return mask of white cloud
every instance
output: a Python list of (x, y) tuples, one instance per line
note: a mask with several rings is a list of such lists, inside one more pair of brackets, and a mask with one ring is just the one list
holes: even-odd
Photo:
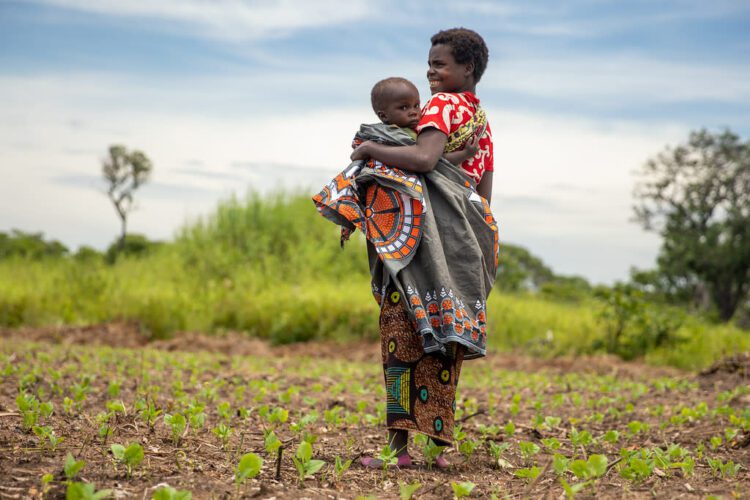
[(373, 4), (364, 0), (350, 0), (345, 3), (335, 0), (317, 0), (313, 2), (302, 0), (277, 0), (272, 2), (260, 0), (98, 0), (35, 0), (39, 2), (65, 8), (106, 15), (150, 19), (178, 23), (187, 28), (195, 28), (197, 32), (214, 38), (234, 40), (251, 40), (261, 38), (285, 36), (299, 29), (329, 26), (361, 19), (371, 12)]
[(742, 64), (684, 64), (632, 55), (543, 57), (517, 53), (489, 67), (480, 85), (486, 88), (508, 90), (522, 94), (551, 98), (585, 100), (615, 108), (626, 108), (632, 103), (665, 103), (696, 100), (727, 102), (747, 102), (750, 98), (750, 67)]

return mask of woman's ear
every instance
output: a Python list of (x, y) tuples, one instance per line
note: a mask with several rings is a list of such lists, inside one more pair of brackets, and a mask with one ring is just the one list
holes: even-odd
[(473, 61), (469, 63), (465, 64), (465, 76), (473, 76), (475, 67)]

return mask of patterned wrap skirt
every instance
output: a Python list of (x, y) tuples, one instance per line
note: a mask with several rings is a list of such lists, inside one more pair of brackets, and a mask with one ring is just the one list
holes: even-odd
[(413, 323), (406, 310), (399, 292), (392, 291), (383, 302), (380, 315), (381, 348), (387, 399), (387, 426), (389, 430), (417, 431), (430, 437), (439, 445), (450, 445), (453, 441), (454, 416), (456, 405), (456, 389), (464, 356), (465, 346), (452, 342), (446, 352), (425, 353), (420, 335), (416, 331)]

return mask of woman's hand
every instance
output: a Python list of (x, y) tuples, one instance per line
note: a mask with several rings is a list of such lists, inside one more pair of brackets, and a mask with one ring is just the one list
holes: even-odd
[(372, 141), (365, 141), (354, 149), (350, 157), (351, 161), (364, 160), (370, 157), (369, 147)]

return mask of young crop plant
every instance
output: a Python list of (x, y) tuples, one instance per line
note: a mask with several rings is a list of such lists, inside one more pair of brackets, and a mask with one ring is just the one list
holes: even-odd
[(607, 472), (608, 462), (606, 456), (599, 454), (593, 454), (585, 461), (580, 459), (572, 461), (569, 465), (569, 469), (578, 479), (587, 480), (597, 479), (603, 476)]
[(62, 436), (58, 437), (52, 427), (48, 426), (34, 426), (33, 429), (34, 434), (38, 437), (43, 448), (47, 448), (47, 446), (50, 451), (54, 451), (58, 448), (56, 447), (66, 439)]
[(622, 449), (622, 455), (623, 461), (621, 462), (619, 472), (622, 477), (633, 482), (641, 482), (650, 477), (653, 473), (655, 466), (654, 460), (652, 459), (651, 454), (647, 449), (632, 451)]
[(489, 448), (489, 453), (493, 460), (493, 465), (498, 467), (507, 468), (512, 465), (506, 460), (502, 458), (502, 454), (510, 447), (510, 443), (505, 442), (498, 445), (496, 442), (489, 440), (488, 439), (487, 444)]
[(568, 470), (571, 461), (572, 460), (556, 452), (553, 456), (552, 467), (555, 473), (559, 476), (564, 475)]
[(260, 473), (263, 463), (263, 461), (261, 457), (253, 453), (247, 453), (242, 456), (237, 466), (235, 473), (235, 482), (238, 492), (240, 487), (247, 480), (255, 477)]
[(476, 486), (475, 484), (469, 481), (463, 482), (451, 482), (451, 486), (454, 493), (454, 498), (459, 499), (469, 497)]
[(533, 467), (517, 469), (514, 473), (515, 476), (524, 479), (528, 484), (535, 480), (541, 474), (541, 470), (538, 466), (533, 466)]
[(133, 470), (140, 465), (144, 458), (144, 449), (139, 443), (134, 442), (125, 447), (120, 444), (111, 444), (111, 450), (112, 454), (116, 461), (125, 465), (127, 472), (127, 476), (131, 477)]
[(139, 399), (135, 405), (134, 410), (139, 413), (140, 418), (146, 423), (151, 433), (153, 432), (156, 420), (161, 413), (161, 410), (157, 409), (152, 399), (147, 400)]
[(264, 443), (265, 451), (271, 456), (275, 456), (279, 448), (282, 446), (282, 442), (277, 437), (273, 430), (269, 429), (264, 431)]
[(91, 483), (71, 482), (68, 485), (66, 492), (66, 500), (102, 500), (112, 495), (112, 490), (108, 489), (101, 490), (97, 490), (95, 484)]
[(460, 443), (459, 447), (459, 451), (468, 461), (471, 457), (481, 445), (483, 441), (480, 440), (467, 439)]
[(188, 490), (178, 490), (170, 486), (162, 486), (153, 493), (152, 500), (192, 500), (192, 493)]
[(230, 439), (233, 430), (222, 422), (216, 427), (211, 430), (217, 437), (220, 440), (222, 449), (225, 449)]
[(38, 399), (32, 394), (28, 394), (22, 391), (16, 398), (16, 404), (20, 413), (21, 412), (23, 428), (27, 431), (31, 431), (38, 422), (40, 415), (40, 405)]
[(71, 453), (67, 453), (63, 467), (63, 471), (68, 481), (72, 481), (76, 476), (83, 468), (85, 466), (85, 462), (82, 460), (78, 461), (73, 457)]
[(416, 492), (423, 485), (418, 481), (411, 483), (407, 483), (400, 481), (398, 482), (399, 488), (399, 492), (400, 500), (411, 500)]
[(540, 451), (540, 447), (536, 444), (532, 442), (526, 441), (520, 441), (519, 444), (519, 449), (521, 453), (523, 459), (525, 463), (530, 463), (533, 457)]
[(707, 457), (706, 460), (713, 474), (725, 478), (734, 478), (740, 470), (741, 466), (740, 464), (736, 464), (731, 460), (729, 460), (725, 463), (719, 458), (714, 459)]
[(342, 461), (341, 457), (337, 456), (336, 455), (334, 465), (334, 473), (336, 482), (340, 481), (343, 475), (350, 467), (352, 463), (351, 459), (344, 461)]
[(303, 441), (299, 445), (295, 455), (292, 459), (297, 471), (300, 484), (302, 484), (306, 478), (311, 477), (321, 469), (325, 462), (321, 460), (312, 459), (312, 447), (310, 443)]
[[(438, 446), (433, 440), (422, 434), (418, 434), (414, 437), (414, 441), (417, 446), (420, 446), (428, 469), (431, 470), (438, 456), (442, 453), (446, 446)], [(391, 450), (387, 445), (385, 448), (389, 451)]]
[(172, 441), (175, 446), (178, 446), (180, 442), (187, 425), (185, 417), (178, 413), (176, 414), (165, 414), (163, 420), (165, 424), (169, 427), (171, 431)]

